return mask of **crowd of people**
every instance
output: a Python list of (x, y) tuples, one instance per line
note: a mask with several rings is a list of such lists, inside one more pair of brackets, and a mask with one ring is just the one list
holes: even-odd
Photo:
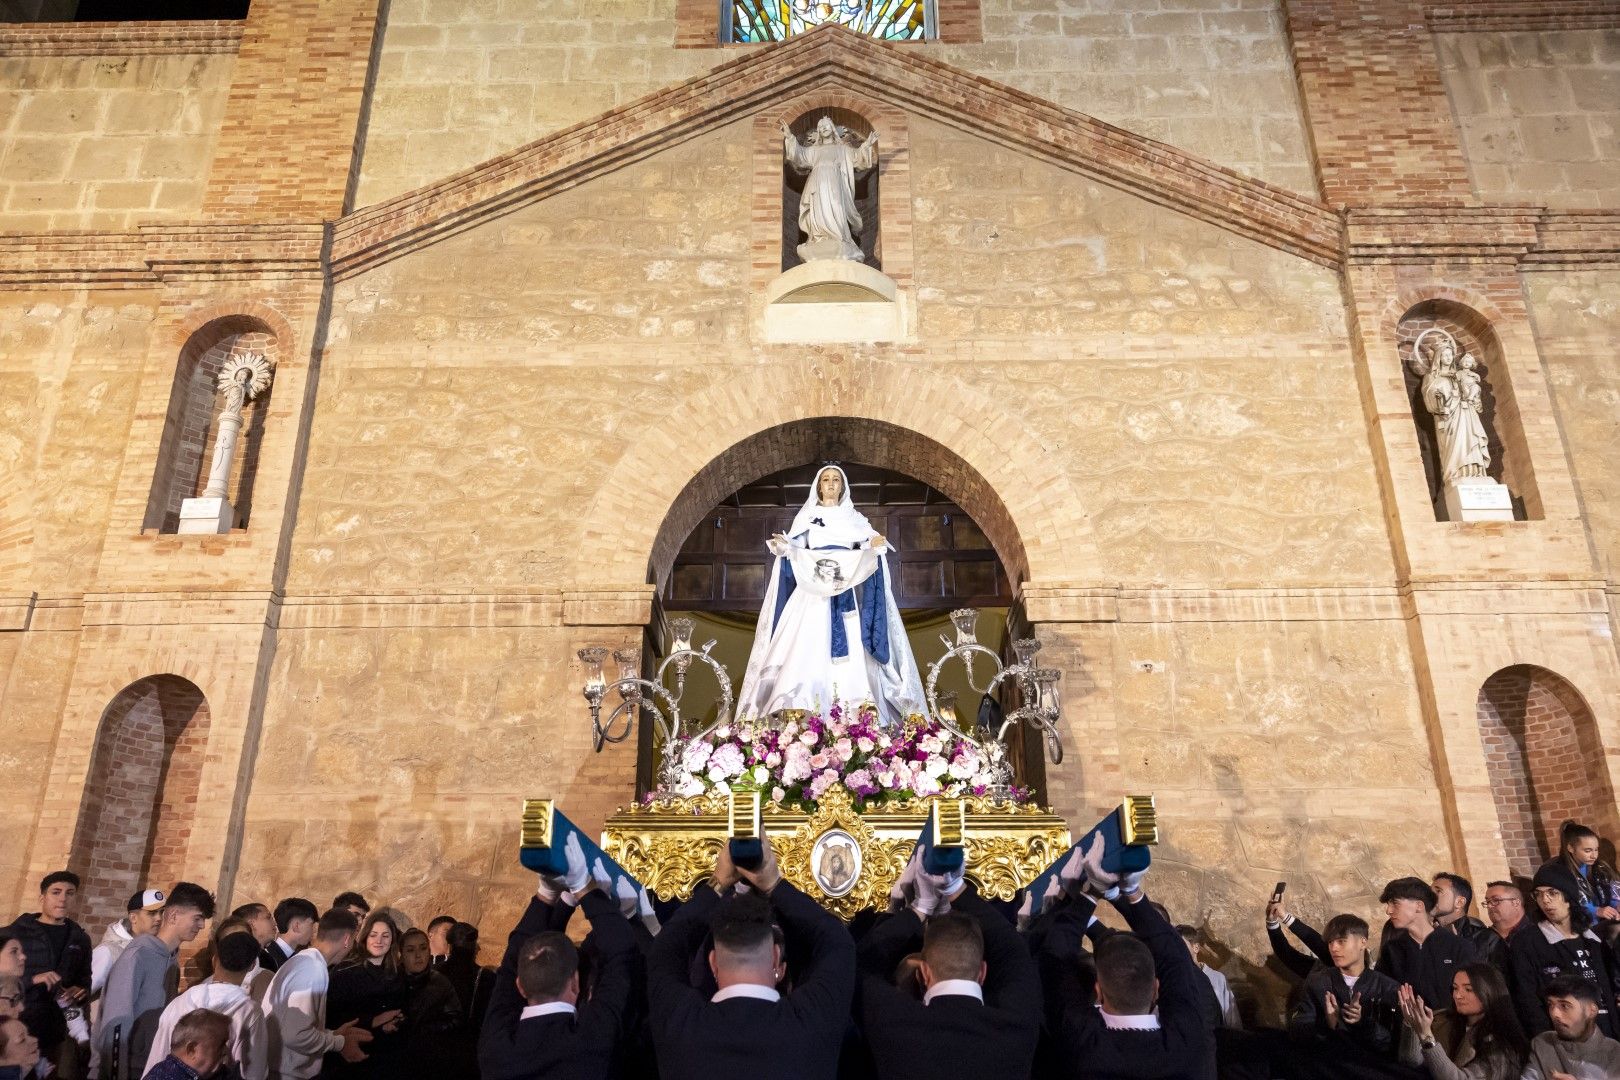
[[(930, 875), (913, 859), (893, 890), (889, 912), (844, 924), (782, 877), (769, 844), (758, 867), (740, 868), (722, 845), (711, 878), (687, 901), (653, 910), (646, 897), (607, 890), (572, 837), (564, 875), (542, 876), (495, 972), (477, 964), (477, 928), (443, 914), (422, 926), (346, 891), (323, 912), (305, 898), (247, 904), (217, 918), (214, 897), (194, 883), (137, 892), (97, 946), (73, 918), (80, 880), (64, 870), (41, 881), (40, 908), (0, 931), (0, 1080), (50, 1076), (102, 1080), (389, 1078), (709, 1080), (716, 1076), (945, 1080), (950, 1077), (1235, 1080), (1385, 1077), (1446, 1080), (1618, 1080), (1620, 884), (1591, 829), (1566, 823), (1560, 853), (1526, 881), (1490, 881), (1478, 903), (1470, 881), (1452, 872), (1391, 880), (1381, 895), (1388, 921), (1377, 931), (1355, 913), (1335, 914), (1319, 931), (1288, 911), (1280, 889), (1264, 912), (1277, 967), (1296, 983), (1284, 1028), (1245, 1027), (1225, 976), (1201, 961), (1202, 935), (1146, 896), (1145, 873), (1108, 873), (1100, 842), (1064, 857), (1058, 890), (1032, 919), (983, 898), (959, 874)], [(179, 957), (213, 922), (184, 992)], [(581, 909), (590, 927), (577, 946), (567, 927)], [(1104, 903), (1118, 913), (1123, 930), (1096, 917)]]

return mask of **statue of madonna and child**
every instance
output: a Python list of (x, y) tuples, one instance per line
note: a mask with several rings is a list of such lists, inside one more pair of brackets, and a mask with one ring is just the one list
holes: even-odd
[(738, 719), (764, 720), (785, 709), (822, 712), (837, 704), (848, 712), (869, 703), (876, 707), (879, 726), (897, 730), (910, 715), (923, 713), (925, 696), (919, 671), (897, 607), (887, 556), (893, 549), (852, 502), (847, 476), (837, 465), (822, 466), (811, 491), (787, 532), (775, 534), (766, 544), (775, 558), (736, 708)]

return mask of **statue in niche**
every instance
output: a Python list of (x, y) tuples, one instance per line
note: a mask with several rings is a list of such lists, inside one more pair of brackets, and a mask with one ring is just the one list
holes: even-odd
[(796, 248), (800, 258), (808, 262), (819, 259), (863, 260), (863, 252), (855, 240), (864, 224), (855, 201), (855, 174), (876, 167), (877, 159), (875, 130), (858, 146), (849, 145), (847, 130), (835, 124), (829, 116), (822, 116), (806, 142), (801, 144), (784, 121), (781, 125), (786, 161), (795, 171), (808, 175), (799, 207), (799, 227), (808, 239)]
[(1430, 327), (1417, 337), (1409, 361), (1413, 371), (1421, 378), (1421, 395), (1425, 406), (1434, 417), (1443, 485), (1487, 477), (1490, 465), (1489, 439), (1483, 421), (1482, 385), (1477, 360), (1468, 352), (1461, 350), (1455, 338), (1445, 330)]
[(240, 433), (244, 423), (243, 411), (247, 401), (261, 396), (269, 387), (272, 376), (272, 368), (266, 357), (259, 353), (233, 354), (223, 365), (218, 375), (218, 388), (225, 396), (225, 403), (218, 420), (218, 433), (207, 485), (202, 498), (225, 498), (232, 465)]
[(847, 477), (837, 465), (820, 468), (811, 492), (787, 533), (774, 535), (767, 544), (775, 559), (735, 711), (738, 719), (764, 719), (789, 708), (824, 712), (836, 704), (850, 712), (869, 702), (876, 707), (880, 725), (896, 730), (911, 714), (922, 714), (925, 697), (919, 672), (898, 608), (887, 562), (888, 542), (853, 505)]

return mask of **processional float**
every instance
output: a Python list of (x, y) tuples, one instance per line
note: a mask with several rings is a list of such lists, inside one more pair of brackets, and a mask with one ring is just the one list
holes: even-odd
[[(1014, 640), (1012, 665), (976, 640), (977, 611), (963, 608), (950, 613), (956, 640), (940, 635), (946, 651), (931, 665), (926, 682), (926, 713), (911, 711), (899, 739), (935, 739), (956, 763), (972, 760), (975, 773), (934, 795), (897, 797), (848, 783), (858, 770), (797, 798), (770, 784), (769, 770), (730, 766), (703, 772), (718, 733), (759, 750), (842, 729), (800, 709), (786, 709), (758, 721), (732, 719), (733, 687), (725, 665), (711, 655), (715, 641), (693, 648), (693, 619), (669, 619), (670, 649), (650, 679), (641, 675), (639, 650), (612, 652), (618, 676), (610, 682), (603, 668), (609, 649), (580, 649), (594, 750), (629, 739), (640, 716), (652, 719), (659, 763), (655, 790), (639, 803), (617, 810), (605, 823), (598, 847), (547, 798), (525, 801), (521, 861), (537, 872), (561, 873), (563, 845), (571, 833), (611, 879), (624, 878), (665, 900), (687, 899), (709, 875), (723, 845), (740, 867), (759, 865), (765, 842), (772, 845), (783, 876), (843, 919), (887, 906), (891, 889), (918, 849), (929, 873), (959, 871), (987, 898), (1009, 901), (1025, 889), (1025, 914), (1035, 914), (1060, 887), (1057, 874), (1067, 852), (1103, 839), (1105, 868), (1115, 872), (1145, 868), (1158, 832), (1152, 796), (1129, 796), (1074, 845), (1068, 824), (1017, 789), (1006, 737), (1018, 724), (1039, 733), (1051, 763), (1063, 761), (1057, 670), (1034, 664), (1042, 645), (1033, 637)], [(1005, 686), (1016, 689), (1019, 705), (999, 721), (963, 726), (952, 695), (937, 689), (941, 673), (950, 662), (961, 662), (972, 691), (991, 699)], [(694, 662), (708, 668), (718, 688), (718, 707), (711, 721), (682, 715), (682, 704)], [(981, 688), (973, 661), (982, 655), (993, 673)]]

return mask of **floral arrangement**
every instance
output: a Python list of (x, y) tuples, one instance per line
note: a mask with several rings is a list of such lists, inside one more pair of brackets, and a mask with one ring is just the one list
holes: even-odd
[[(867, 704), (850, 716), (836, 704), (823, 716), (814, 712), (777, 728), (749, 721), (724, 724), (684, 747), (680, 782), (673, 794), (685, 797), (729, 794), (733, 787), (752, 786), (777, 803), (813, 804), (830, 786), (841, 783), (859, 805), (943, 794), (949, 797), (986, 794), (993, 781), (984, 752), (932, 720), (913, 719), (898, 734), (879, 729), (875, 709)], [(1030, 793), (1014, 788), (1013, 801), (1026, 802)]]

